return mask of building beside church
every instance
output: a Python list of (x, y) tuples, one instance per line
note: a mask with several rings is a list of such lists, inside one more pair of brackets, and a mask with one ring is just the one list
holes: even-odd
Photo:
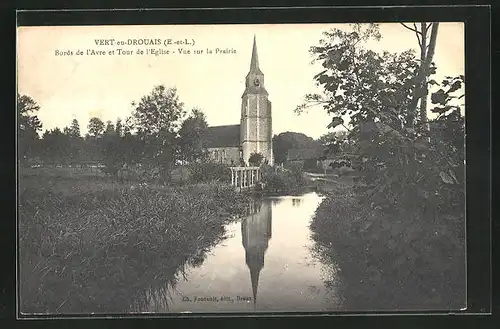
[(204, 137), (204, 145), (207, 149), (212, 159), (216, 162), (238, 166), (242, 164), (249, 165), (248, 161), (252, 153), (260, 153), (269, 164), (273, 165), (272, 136), (272, 114), (271, 103), (268, 98), (269, 95), (265, 87), (264, 75), (259, 66), (256, 39), (254, 35), (252, 54), (250, 64), (250, 68), (245, 80), (245, 89), (241, 97), (241, 115), (240, 124), (234, 125), (214, 126), (208, 127)]

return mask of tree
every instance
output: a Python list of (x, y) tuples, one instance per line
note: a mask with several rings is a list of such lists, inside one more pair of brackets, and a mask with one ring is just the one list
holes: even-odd
[(105, 128), (105, 124), (100, 118), (96, 117), (90, 118), (87, 126), (88, 130), (88, 138), (86, 138), (86, 143), (87, 155), (92, 161), (97, 162), (101, 162), (103, 158), (103, 150), (102, 139), (104, 132)]
[(96, 117), (92, 117), (89, 121), (88, 128), (89, 135), (95, 138), (99, 137), (103, 134), (105, 126), (104, 127), (104, 122), (100, 119)]
[(287, 159), (288, 154), (288, 150), (296, 148), (311, 148), (315, 149), (321, 147), (321, 144), (316, 141), (312, 138), (302, 133), (290, 132), (284, 132), (273, 137), (273, 151), (274, 159), (276, 163), (284, 163)]
[(179, 132), (179, 143), (180, 157), (184, 160), (190, 162), (202, 159), (206, 154), (205, 150), (202, 144), (203, 136), (208, 126), (205, 114), (200, 109), (194, 108), (189, 117), (182, 122)]
[(352, 151), (350, 142), (348, 138), (348, 135), (346, 131), (339, 131), (335, 132), (330, 132), (323, 135), (319, 137), (317, 141), (323, 146), (325, 156), (331, 154), (338, 154), (342, 152), (350, 152)]
[(77, 119), (73, 119), (71, 123), (71, 125), (69, 129), (69, 135), (72, 137), (78, 138), (81, 137), (79, 123)]
[(179, 99), (176, 88), (165, 88), (162, 84), (154, 87), (152, 91), (149, 95), (142, 97), (139, 103), (133, 102), (132, 105), (134, 108), (133, 115), (137, 129), (147, 135), (154, 135), (159, 134), (163, 131), (167, 131), (173, 133), (180, 127), (180, 121), (185, 114), (183, 108), (184, 104)]
[(118, 118), (115, 125), (115, 132), (117, 136), (122, 137), (123, 135), (123, 126), (122, 122), (120, 118)]
[(350, 116), (349, 126), (355, 127), (367, 122), (374, 122), (390, 115), (395, 115), (391, 120), (391, 124), (398, 125), (413, 120), (412, 116), (408, 114), (408, 106), (411, 100), (409, 91), (413, 90), (415, 77), (419, 67), (413, 50), (409, 50), (398, 54), (386, 52), (380, 54), (363, 47), (368, 40), (380, 40), (380, 35), (377, 24), (351, 24), (352, 31), (345, 31), (337, 29), (323, 33), (328, 39), (320, 41), (320, 46), (311, 47), (311, 52), (315, 57), (315, 61), (321, 61), (324, 69), (314, 77), (317, 85), (324, 88), (324, 95), (312, 94), (306, 95), (306, 103), (295, 109), (300, 113), (305, 107), (318, 104), (323, 106), (328, 113), (333, 115), (332, 120), (327, 126), (332, 129), (339, 125), (345, 125), (342, 116)]
[(79, 123), (77, 119), (73, 119), (69, 128), (69, 137), (71, 145), (71, 159), (73, 163), (81, 162), (85, 156), (85, 142), (81, 136)]
[[(418, 58), (408, 51), (399, 54), (379, 53), (366, 49), (362, 36), (370, 36), (369, 30), (358, 26), (349, 31), (333, 30), (327, 34), (328, 39), (312, 49), (313, 54), (322, 62), (324, 69), (314, 79), (325, 91), (320, 95), (309, 95), (308, 100), (312, 103), (322, 105), (333, 117), (328, 126), (333, 127), (343, 124), (349, 127), (348, 139), (354, 141), (359, 179), (354, 185), (353, 199), (364, 206), (358, 208), (352, 203), (345, 209), (357, 209), (354, 218), (362, 218), (354, 232), (352, 241), (360, 243), (358, 250), (369, 250), (363, 256), (369, 260), (358, 271), (368, 273), (372, 267), (380, 273), (386, 273), (384, 280), (386, 284), (380, 285), (381, 276), (363, 281), (386, 287), (399, 281), (405, 281), (404, 295), (418, 288), (422, 296), (435, 296), (443, 301), (456, 290), (455, 284), (463, 284), (465, 198), (464, 191), (464, 119), (461, 113), (461, 104), (455, 104), (464, 95), (458, 95), (463, 85), (464, 76), (445, 78), (441, 83), (435, 82), (440, 89), (430, 95), (431, 102), (436, 106), (430, 110), (439, 116), (430, 122), (430, 129), (419, 129), (419, 125), (426, 123), (416, 119), (415, 99), (422, 97), (421, 88), (422, 67)], [(349, 116), (349, 124), (344, 124), (342, 116)], [(372, 265), (385, 258), (384, 265)], [(390, 241), (382, 246), (378, 241)], [(402, 287), (394, 284), (396, 290)]]
[(63, 132), (58, 128), (53, 128), (55, 129), (45, 131), (42, 137), (41, 142), (41, 151), (42, 157), (45, 162), (56, 164), (60, 164), (69, 162), (71, 157), (71, 142), (68, 135)]
[(108, 121), (108, 128), (105, 133), (102, 139), (102, 147), (104, 164), (105, 166), (103, 170), (106, 173), (116, 176), (121, 168), (122, 168), (125, 161), (125, 158), (122, 151), (121, 142), (121, 137), (117, 134), (115, 130), (111, 129), (113, 125)]
[[(431, 143), (424, 137), (437, 134), (435, 130), (429, 132), (417, 131), (414, 104), (415, 90), (420, 88), (418, 79), (422, 71), (418, 60), (412, 51), (406, 51), (398, 54), (386, 52), (380, 54), (365, 48), (365, 41), (371, 39), (380, 40), (376, 25), (363, 26), (355, 24), (350, 32), (336, 29), (324, 34), (328, 39), (320, 42), (320, 46), (311, 48), (312, 54), (323, 63), (324, 70), (315, 76), (316, 82), (325, 89), (323, 95), (306, 95), (306, 104), (298, 107), (298, 111), (312, 104), (321, 104), (327, 112), (333, 115), (329, 128), (344, 124), (343, 116), (349, 116), (348, 139), (355, 143), (355, 151), (362, 175), (357, 190), (369, 199), (372, 205), (388, 207), (402, 207), (406, 210), (421, 207), (429, 202), (445, 204), (450, 200), (443, 195), (450, 195), (445, 191), (449, 182), (454, 182), (454, 190), (460, 196), (463, 186), (456, 185), (460, 182), (457, 172), (461, 163), (459, 153), (452, 157), (442, 150), (451, 147), (439, 138)], [(432, 102), (440, 105), (430, 110), (440, 114), (440, 120), (446, 118), (446, 126), (450, 126), (454, 113), (458, 122), (461, 111), (449, 103), (453, 100), (461, 98), (452, 94), (462, 88), (463, 76), (455, 78), (444, 79), (442, 85), (448, 89), (440, 89), (431, 96)]]
[(34, 155), (35, 145), (39, 139), (38, 132), (42, 130), (42, 125), (36, 114), (39, 111), (40, 107), (32, 98), (26, 95), (22, 95), (18, 94), (17, 97), (18, 119), (19, 126), (18, 141), (18, 153), (19, 159), (23, 164), (28, 156)]
[(131, 133), (135, 130), (133, 119), (132, 117), (127, 117), (123, 122), (123, 136), (121, 139), (121, 151), (122, 151), (125, 164), (129, 166), (140, 162), (142, 155), (142, 142), (139, 135), (133, 134)]
[(182, 103), (179, 99), (176, 88), (172, 88), (166, 89), (162, 84), (154, 87), (151, 93), (141, 98), (138, 103), (132, 102), (133, 110), (134, 125), (138, 132), (138, 135), (144, 145), (142, 157), (145, 162), (160, 169), (160, 174), (162, 179), (168, 179), (170, 175), (171, 166), (179, 155), (176, 151), (177, 145), (177, 132), (181, 124), (181, 120), (185, 114)]
[(63, 136), (57, 137), (60, 141), (61, 152), (64, 156), (64, 160), (63, 160), (66, 164), (75, 163), (80, 161), (83, 154), (83, 150), (84, 146), (83, 141), (80, 135), (79, 122), (75, 119), (73, 119), (70, 125), (63, 128), (62, 132)]
[(115, 127), (112, 121), (110, 120), (109, 119), (106, 123), (106, 125), (104, 133), (106, 135), (114, 135), (116, 132)]
[(133, 135), (125, 125), (124, 135), (121, 139), (121, 151), (122, 149), (124, 163), (128, 166), (135, 164), (140, 162), (142, 155), (142, 142), (138, 135)]
[[(422, 124), (419, 127), (428, 131), (429, 127), (427, 116), (427, 106), (428, 84), (429, 84), (428, 77), (431, 74), (435, 71), (435, 67), (431, 65), (434, 54), (436, 42), (439, 23), (438, 22), (430, 23), (422, 22), (419, 29), (416, 23), (413, 24), (413, 29), (404, 23), (401, 23), (404, 27), (412, 31), (416, 34), (420, 49), (420, 68), (418, 76), (416, 78), (416, 87), (414, 90), (412, 97), (412, 101), (410, 110), (416, 110), (418, 101), (420, 100), (419, 120)], [(430, 40), (429, 37), (429, 30), (430, 32)]]
[(255, 152), (251, 154), (248, 161), (251, 166), (256, 166), (256, 167), (261, 165), (263, 160), (264, 160), (264, 156), (260, 153)]

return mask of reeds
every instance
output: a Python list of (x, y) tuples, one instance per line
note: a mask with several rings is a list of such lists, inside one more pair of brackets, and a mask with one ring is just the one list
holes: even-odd
[(27, 185), (20, 199), (19, 235), (20, 239), (20, 291), (21, 311), (27, 313), (82, 313), (92, 312), (121, 313), (146, 308), (144, 296), (150, 296), (152, 290), (161, 291), (160, 287), (174, 286), (181, 269), (187, 264), (198, 265), (203, 262), (205, 252), (221, 240), (224, 234), (224, 225), (231, 220), (232, 216), (243, 211), (247, 201), (245, 196), (236, 194), (231, 187), (214, 183), (176, 188), (155, 186), (122, 184), (110, 186), (96, 184), (93, 189), (71, 190), (46, 189)]

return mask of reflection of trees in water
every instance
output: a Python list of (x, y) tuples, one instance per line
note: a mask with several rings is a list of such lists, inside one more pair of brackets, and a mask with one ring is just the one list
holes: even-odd
[(340, 294), (341, 288), (343, 288), (343, 283), (340, 276), (340, 269), (338, 265), (335, 261), (335, 257), (333, 251), (330, 246), (325, 245), (313, 237), (312, 239), (314, 242), (310, 248), (310, 252), (313, 257), (323, 265), (322, 270), (323, 282), (329, 296), (332, 298), (332, 302), (339, 306), (344, 305), (345, 297)]
[[(169, 304), (172, 300), (172, 296), (171, 291), (175, 290), (175, 286), (177, 283), (177, 279), (170, 278), (170, 281), (163, 285), (156, 287), (151, 287), (146, 290), (141, 290), (139, 294), (136, 299), (132, 302), (131, 309), (135, 312), (160, 312), (169, 310)], [(151, 308), (152, 304), (154, 306), (152, 310)]]
[(187, 268), (193, 268), (200, 267), (205, 261), (209, 252), (216, 246), (228, 238), (225, 228), (221, 229), (216, 237), (200, 238), (197, 241), (197, 249), (188, 255), (184, 254), (175, 260), (169, 260), (173, 263), (179, 264), (174, 269), (166, 270), (160, 267), (144, 269), (153, 274), (153, 280), (146, 282), (146, 286), (135, 292), (133, 300), (130, 304), (131, 312), (168, 312), (169, 308), (169, 304), (173, 301), (173, 295), (182, 295), (176, 290), (176, 286), (181, 278), (188, 282), (187, 273)]
[[(144, 289), (140, 289), (135, 295), (135, 299), (131, 304), (131, 308), (133, 312), (168, 312), (169, 306), (172, 302), (175, 295), (181, 295), (176, 289), (176, 285), (183, 277), (187, 282), (186, 272), (188, 268), (198, 267), (202, 265), (213, 248), (229, 238), (224, 227), (213, 240), (200, 240), (197, 249), (179, 263), (175, 272), (171, 270), (167, 273), (158, 269), (150, 269), (147, 271), (156, 272), (154, 281)], [(255, 297), (254, 302), (257, 295), (258, 278), (260, 270), (264, 267), (264, 254), (267, 249), (268, 240), (271, 238), (272, 233), (271, 220), (271, 206), (270, 202), (264, 203), (261, 199), (255, 198), (249, 203), (241, 223), (243, 244), (246, 250), (246, 261), (251, 273), (251, 279)]]
[(196, 268), (196, 267), (200, 267), (204, 262), (206, 260), (206, 256), (208, 251), (209, 250), (203, 249), (199, 251), (193, 256), (192, 256), (190, 260), (188, 261), (190, 266)]

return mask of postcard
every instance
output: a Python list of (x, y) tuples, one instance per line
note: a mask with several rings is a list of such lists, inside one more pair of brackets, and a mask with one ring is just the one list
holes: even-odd
[(395, 22), (391, 23), (312, 24), (18, 26), (17, 52), (19, 199), (18, 235), (19, 245), (19, 311), (24, 316), (87, 314), (248, 314), (303, 312), (323, 313), (332, 312), (460, 310), (466, 308), (465, 196), (465, 35), (463, 22)]

